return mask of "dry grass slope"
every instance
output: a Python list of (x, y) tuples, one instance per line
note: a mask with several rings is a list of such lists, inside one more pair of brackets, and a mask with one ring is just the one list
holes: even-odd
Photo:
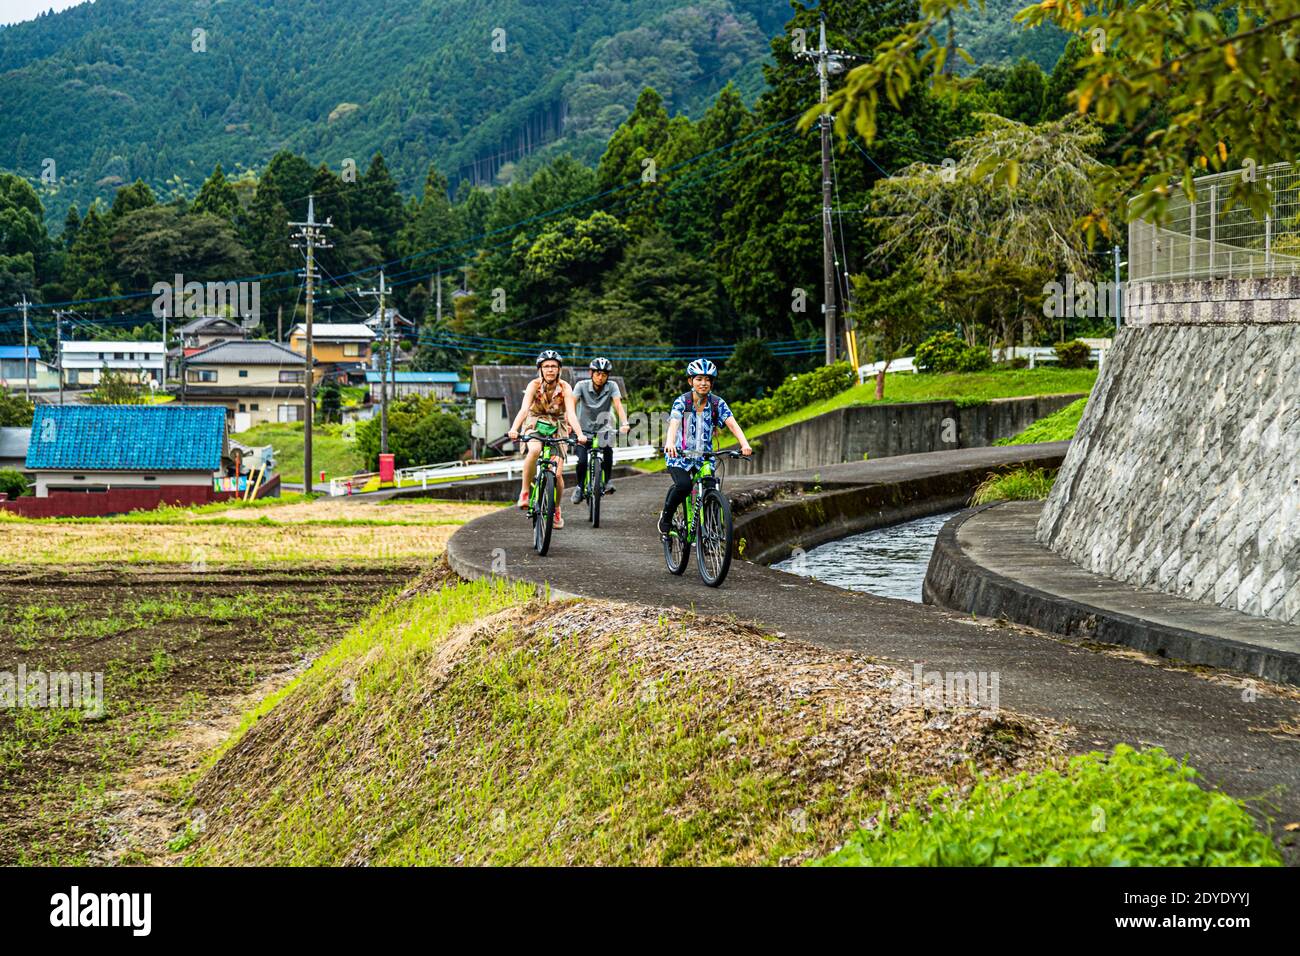
[(830, 851), (883, 805), (905, 806), (936, 784), (969, 785), (979, 773), (997, 777), (1042, 767), (1061, 749), (1061, 728), (1015, 715), (899, 708), (891, 702), (902, 672), (856, 656), (771, 637), (742, 624), (631, 605), (582, 600), (548, 603), (519, 583), (433, 583), (381, 608), (286, 690), (246, 717), (243, 728), (197, 781), (192, 796), (206, 827), (190, 837), (189, 862), (214, 864), (769, 864), (802, 862)]

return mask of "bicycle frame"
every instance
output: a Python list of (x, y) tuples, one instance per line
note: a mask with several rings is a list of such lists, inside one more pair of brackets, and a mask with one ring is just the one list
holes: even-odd
[(584, 494), (590, 494), (594, 469), (599, 466), (600, 459), (597, 453), (601, 449), (598, 430), (593, 430), (588, 443), (588, 461), (587, 472), (584, 478), (583, 489)]
[(692, 473), (692, 486), (690, 494), (685, 501), (686, 517), (686, 541), (694, 545), (696, 538), (695, 516), (698, 508), (698, 499), (702, 496), (705, 482), (711, 479), (715, 480), (720, 488), (721, 483), (716, 474), (716, 464), (712, 461), (707, 459)]
[(542, 479), (545, 472), (556, 473), (555, 449), (561, 444), (565, 443), (569, 439), (555, 439), (534, 434), (522, 436), (525, 441), (538, 440), (543, 443), (543, 449), (539, 455), (533, 480), (530, 485), (530, 492), (528, 513), (530, 517), (536, 512)]

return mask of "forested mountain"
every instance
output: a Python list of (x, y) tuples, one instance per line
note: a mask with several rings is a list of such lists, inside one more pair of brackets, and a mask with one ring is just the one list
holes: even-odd
[[(101, 0), (0, 31), (0, 166), (39, 184), (51, 226), (60, 221), (73, 200), (83, 211), (95, 196), (111, 201), (114, 189), (139, 177), (164, 196), (192, 193), (218, 162), (236, 178), (243, 169), (260, 169), (280, 149), (291, 149), (340, 171), (348, 158), (360, 166), (381, 150), (403, 193), (418, 192), (429, 162), (435, 160), (451, 182), (491, 183), (505, 166), (550, 145), (593, 162), (646, 85), (657, 88), (671, 111), (698, 115), (730, 79), (751, 97), (761, 84), (760, 63), (790, 10), (782, 0), (497, 0), (395, 0), (274, 2), (270, 0)], [(39, 181), (53, 159), (54, 184)]]
[(972, 55), (978, 65), (1010, 66), (1023, 57), (1035, 62), (1046, 72), (1053, 69), (1064, 49), (1068, 36), (1052, 24), (1028, 31), (1013, 22), (1014, 15), (1031, 4), (1029, 0), (985, 0), (983, 8), (973, 2), (971, 9), (954, 18), (957, 39), (960, 46)]

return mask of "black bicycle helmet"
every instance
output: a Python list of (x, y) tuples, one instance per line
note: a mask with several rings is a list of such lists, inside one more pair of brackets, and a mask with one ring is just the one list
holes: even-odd
[(557, 351), (550, 349), (544, 349), (538, 354), (535, 365), (539, 368), (546, 361), (554, 360), (562, 366), (563, 362), (561, 355)]
[(589, 363), (589, 368), (592, 372), (597, 371), (612, 372), (613, 368), (612, 362), (606, 358), (602, 357), (596, 357)]

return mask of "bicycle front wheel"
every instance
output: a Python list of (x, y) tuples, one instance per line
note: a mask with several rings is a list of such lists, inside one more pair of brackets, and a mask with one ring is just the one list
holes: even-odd
[(687, 531), (686, 512), (687, 505), (684, 501), (674, 512), (670, 524), (670, 533), (663, 541), (666, 566), (673, 575), (682, 575), (689, 561), (691, 546)]
[[(600, 527), (600, 521), (601, 506), (603, 491), (603, 482), (602, 473), (598, 465), (593, 464), (589, 481), (590, 485), (588, 493), (589, 519), (594, 529)], [(598, 461), (598, 457), (593, 455), (593, 462)]]
[(536, 509), (534, 513), (534, 548), (539, 555), (544, 556), (548, 553), (553, 529), (555, 506), (555, 475), (548, 470), (541, 477)]
[(719, 587), (726, 578), (732, 558), (733, 536), (732, 516), (727, 498), (717, 488), (710, 488), (704, 494), (700, 509), (697, 542), (698, 548), (697, 567), (704, 583), (711, 587)]

